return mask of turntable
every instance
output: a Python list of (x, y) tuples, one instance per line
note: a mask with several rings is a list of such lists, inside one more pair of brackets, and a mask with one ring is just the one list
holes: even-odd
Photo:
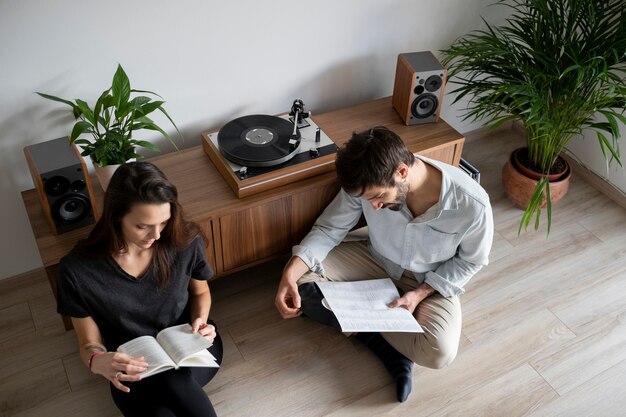
[(306, 111), (303, 102), (299, 99), (294, 102), (289, 114), (274, 116), (260, 114), (240, 117), (227, 123), (217, 132), (206, 132), (202, 134), (203, 139), (202, 144), (204, 150), (233, 191), (240, 198), (248, 196), (316, 175), (333, 170), (337, 146), (317, 125), (310, 117), (310, 112)]

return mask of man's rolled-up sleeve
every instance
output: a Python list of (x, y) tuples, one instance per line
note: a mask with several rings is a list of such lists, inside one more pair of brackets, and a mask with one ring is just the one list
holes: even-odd
[(493, 219), (491, 207), (486, 204), (477, 219), (466, 232), (459, 245), (456, 255), (438, 266), (435, 270), (426, 273), (425, 282), (445, 297), (459, 295), (465, 292), (464, 287), (475, 274), (484, 266), (488, 265), (488, 256), (491, 249), (493, 238)]
[(292, 248), (292, 256), (297, 256), (302, 259), (312, 272), (322, 275), (324, 273), (322, 263), (330, 251), (342, 241), (350, 230), (356, 225), (360, 218), (362, 213), (362, 206), (359, 198), (351, 196), (341, 189), (333, 200), (317, 219), (311, 230), (300, 243)]

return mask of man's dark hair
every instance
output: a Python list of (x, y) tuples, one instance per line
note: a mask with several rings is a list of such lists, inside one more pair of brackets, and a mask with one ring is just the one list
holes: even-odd
[(394, 174), (399, 164), (403, 163), (411, 167), (415, 160), (414, 156), (406, 147), (403, 141), (397, 134), (383, 126), (378, 126), (359, 133), (354, 132), (351, 139), (338, 151), (336, 159), (336, 170), (341, 187), (349, 194), (359, 196), (363, 194), (368, 188), (375, 186), (387, 187), (395, 185)]

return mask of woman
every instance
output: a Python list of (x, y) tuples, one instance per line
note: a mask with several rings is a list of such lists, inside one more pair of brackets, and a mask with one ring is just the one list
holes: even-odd
[(155, 336), (160, 330), (177, 324), (190, 323), (193, 330), (214, 343), (209, 350), (220, 364), (222, 357), (222, 343), (212, 323), (208, 321), (211, 299), (207, 281), (213, 274), (204, 256), (206, 243), (198, 226), (183, 219), (182, 209), (177, 200), (177, 189), (156, 166), (147, 162), (132, 162), (120, 166), (112, 177), (105, 196), (102, 215), (87, 239), (80, 241), (72, 251), (60, 261), (58, 275), (58, 312), (71, 318), (78, 340), (81, 358), (90, 371), (109, 380), (113, 399), (125, 416), (216, 416), (215, 411), (203, 388), (215, 375), (217, 368), (181, 368), (164, 372), (142, 380), (139, 375), (148, 366), (143, 357), (134, 357), (115, 351), (119, 345), (142, 335)]

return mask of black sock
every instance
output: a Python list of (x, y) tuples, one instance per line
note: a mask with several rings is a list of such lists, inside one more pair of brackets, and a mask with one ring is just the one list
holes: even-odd
[(321, 291), (314, 282), (313, 282), (303, 284), (298, 287), (299, 294), (301, 298), (301, 309), (304, 315), (322, 324), (330, 326), (340, 331), (342, 330), (333, 312), (324, 307), (321, 302), (324, 297)]
[(377, 331), (373, 333), (358, 333), (355, 337), (371, 350), (381, 360), (396, 383), (396, 389), (397, 399), (400, 403), (406, 401), (412, 389), (412, 372), (413, 362), (393, 348)]

